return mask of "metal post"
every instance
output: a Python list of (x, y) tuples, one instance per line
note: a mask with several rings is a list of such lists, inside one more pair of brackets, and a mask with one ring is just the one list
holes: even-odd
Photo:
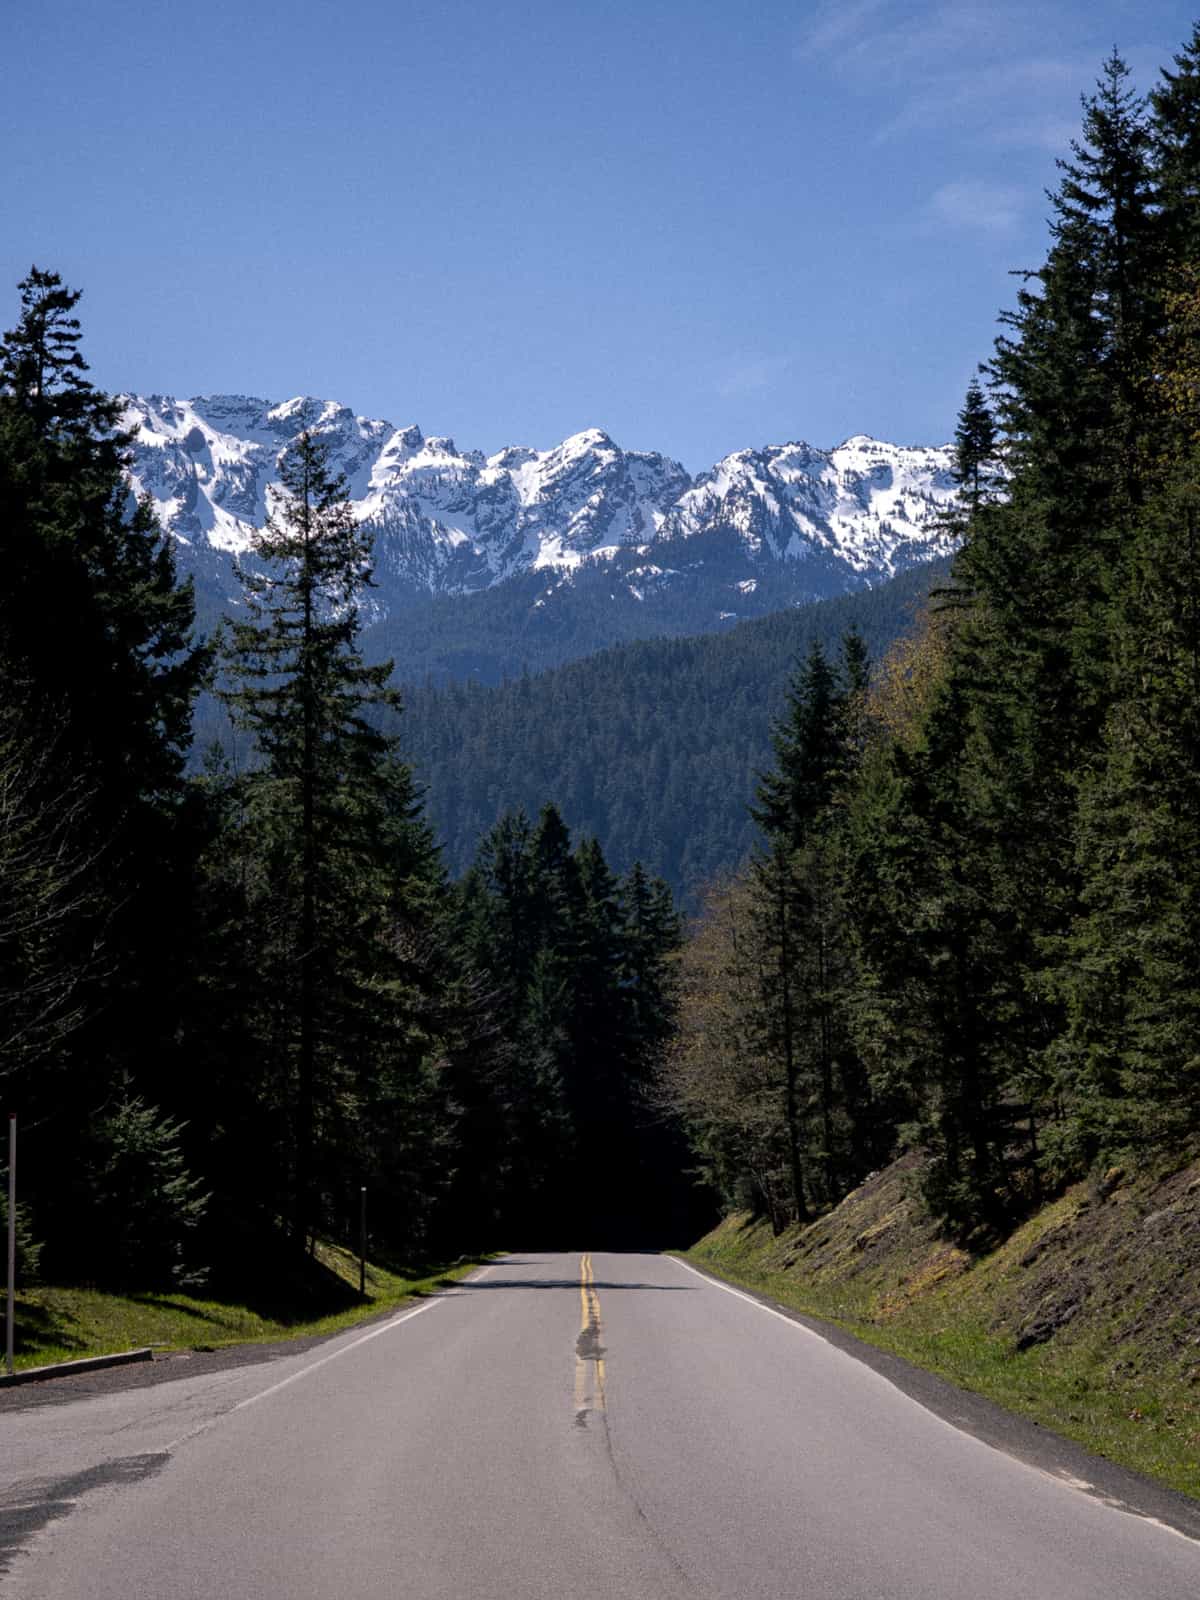
[(6, 1346), (6, 1367), (8, 1375), (12, 1376), (14, 1369), (16, 1236), (16, 1184), (15, 1180), (16, 1158), (17, 1113), (9, 1112), (8, 1224), (7, 1257)]
[(360, 1296), (365, 1298), (365, 1265), (366, 1243), (366, 1214), (367, 1192), (366, 1186), (362, 1186), (360, 1192)]

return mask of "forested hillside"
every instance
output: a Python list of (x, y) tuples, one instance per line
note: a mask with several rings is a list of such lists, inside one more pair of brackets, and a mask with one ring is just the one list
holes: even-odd
[[(654, 546), (652, 567), (645, 550), (624, 547), (603, 561), (585, 561), (569, 574), (524, 573), (482, 593), (433, 599), (403, 608), (364, 629), (364, 649), (369, 657), (393, 659), (398, 681), (471, 682), (491, 686), (526, 673), (536, 674), (619, 644), (654, 638), (684, 638), (705, 633), (727, 634), (742, 620), (763, 618), (781, 610), (810, 604), (814, 594), (838, 594), (846, 590), (846, 572), (828, 568), (817, 551), (804, 560), (750, 561), (740, 532), (720, 527), (673, 541), (664, 538)], [(928, 550), (919, 547), (910, 556), (918, 570), (928, 558)]]
[(923, 1200), (941, 1227), (971, 1247), (999, 1237), (1074, 1177), (1131, 1159), (1142, 1165), (1185, 1162), (1200, 1134), (1200, 729), (1200, 387), (1200, 30), (1145, 104), (1133, 94), (1119, 56), (1107, 61), (1054, 195), (1050, 254), (1025, 283), (961, 415), (955, 445), (965, 539), (949, 585), (914, 636), (892, 650), (868, 687), (853, 653), (840, 661), (816, 647), (795, 677), (755, 808), (767, 842), (749, 871), (711, 896), (705, 922), (683, 957), (681, 1034), (669, 1068), (674, 1095), (725, 1199), (769, 1216), (777, 1229), (828, 1208), (898, 1150), (920, 1147)]
[(782, 611), (715, 636), (633, 643), (552, 671), (490, 688), (471, 683), (407, 688), (400, 729), (418, 778), (427, 786), (427, 813), (452, 874), (467, 869), (480, 836), (503, 812), (519, 807), (534, 815), (546, 795), (552, 795), (569, 824), (599, 839), (610, 861), (623, 872), (640, 861), (694, 907), (703, 884), (743, 863), (759, 835), (748, 809), (758, 772), (770, 763), (770, 725), (781, 710), (789, 674), (815, 640), (834, 651), (847, 631), (858, 630), (875, 660), (913, 623), (926, 594), (946, 581), (947, 564), (936, 561), (871, 590)]

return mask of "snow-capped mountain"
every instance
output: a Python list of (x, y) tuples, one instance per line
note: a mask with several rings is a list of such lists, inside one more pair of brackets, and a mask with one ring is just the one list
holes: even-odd
[(150, 493), (162, 522), (183, 545), (241, 554), (250, 549), (254, 533), (265, 521), (280, 452), (305, 429), (327, 440), (332, 466), (345, 473), (356, 513), (376, 534), (377, 577), (433, 592), (469, 592), (529, 568), (573, 566), (604, 548), (652, 541), (663, 518), (692, 481), (680, 465), (658, 454), (622, 451), (600, 430), (587, 430), (544, 452), (513, 446), (491, 457), (458, 449), (453, 440), (357, 416), (336, 403), (300, 398), (276, 405), (240, 396), (212, 396), (183, 401), (157, 396), (125, 398), (124, 424), (137, 429), (132, 476), (137, 491)]
[(800, 443), (736, 451), (693, 480), (679, 463), (657, 453), (624, 451), (598, 428), (574, 435), (548, 451), (513, 446), (491, 456), (459, 449), (452, 439), (361, 417), (334, 402), (302, 397), (279, 403), (226, 394), (180, 401), (166, 396), (124, 397), (124, 424), (137, 429), (131, 474), (136, 491), (149, 494), (164, 525), (178, 541), (181, 570), (203, 571), (235, 600), (234, 556), (247, 552), (267, 515), (280, 453), (306, 428), (327, 440), (333, 465), (346, 474), (355, 513), (374, 532), (377, 591), (372, 609), (377, 618), (419, 595), (467, 595), (546, 568), (545, 598), (586, 571), (611, 570), (615, 591), (635, 601), (662, 595), (689, 570), (707, 564), (709, 586), (720, 571), (730, 599), (720, 618), (737, 615), (765, 576), (787, 571), (789, 593), (811, 599), (882, 580), (917, 563), (949, 552), (949, 538), (936, 519), (953, 491), (950, 448), (901, 447), (857, 435), (829, 452)]
[(691, 537), (720, 526), (733, 532), (750, 557), (759, 562), (833, 559), (854, 574), (869, 577), (892, 576), (915, 562), (951, 551), (944, 530), (934, 525), (954, 491), (950, 448), (900, 447), (859, 435), (826, 452), (800, 442), (732, 453), (695, 481), (664, 519), (659, 538)]

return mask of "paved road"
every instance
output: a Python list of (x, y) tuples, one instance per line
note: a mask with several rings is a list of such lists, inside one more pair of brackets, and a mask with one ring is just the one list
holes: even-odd
[(680, 1600), (686, 1597), (786, 1600), (1195, 1600), (1200, 1593), (1200, 1544), (1148, 1518), (1126, 1513), (950, 1425), (880, 1374), (810, 1331), (662, 1256), (589, 1253), (508, 1257), (410, 1313), (291, 1357), (53, 1405), (0, 1412), (0, 1508), (11, 1558), (0, 1589), (14, 1600), (524, 1600)]

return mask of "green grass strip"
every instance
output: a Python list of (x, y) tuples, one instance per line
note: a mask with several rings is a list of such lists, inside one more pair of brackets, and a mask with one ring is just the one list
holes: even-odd
[(116, 1293), (90, 1288), (39, 1285), (17, 1295), (15, 1365), (18, 1369), (138, 1348), (211, 1350), (230, 1345), (334, 1334), (460, 1280), (488, 1258), (462, 1259), (408, 1276), (368, 1262), (365, 1300), (358, 1299), (358, 1258), (337, 1246), (319, 1244), (316, 1259), (331, 1284), (342, 1291), (328, 1297), (338, 1308), (321, 1311), (299, 1298), (290, 1306), (286, 1292), (264, 1292), (256, 1309), (253, 1296), (210, 1299), (182, 1292), (158, 1291)]

